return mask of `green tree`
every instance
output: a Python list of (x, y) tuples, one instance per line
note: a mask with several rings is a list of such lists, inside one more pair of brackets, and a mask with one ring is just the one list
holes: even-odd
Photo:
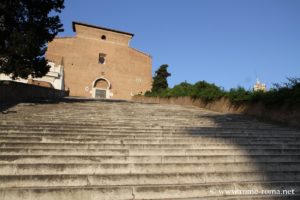
[(26, 78), (30, 75), (33, 77), (41, 77), (49, 71), (49, 66), (47, 65), (47, 61), (44, 56), (47, 48), (47, 42), (52, 41), (59, 32), (63, 31), (61, 22), (58, 15), (64, 7), (64, 0), (1, 0), (0, 5), (0, 72), (9, 75), (14, 79), (19, 78)]
[(199, 81), (194, 84), (193, 86), (193, 90), (191, 96), (194, 98), (200, 98), (206, 101), (211, 101), (219, 98), (223, 96), (224, 95), (224, 91), (219, 87), (212, 83), (209, 83), (203, 80), (204, 81)]
[(152, 91), (150, 92), (161, 92), (169, 87), (168, 86), (167, 78), (172, 75), (167, 71), (168, 65), (166, 64), (163, 65), (162, 64), (156, 72), (155, 71), (155, 76), (153, 78)]
[(193, 88), (193, 85), (189, 83), (187, 83), (186, 81), (181, 83), (177, 85), (176, 85), (171, 89), (170, 90), (168, 93), (169, 96), (179, 97), (182, 96), (190, 96), (192, 92)]

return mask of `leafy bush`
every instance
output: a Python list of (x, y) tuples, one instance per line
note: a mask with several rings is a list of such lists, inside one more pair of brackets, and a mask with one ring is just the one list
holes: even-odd
[(193, 89), (193, 85), (190, 84), (186, 82), (183, 82), (179, 84), (174, 86), (173, 88), (168, 90), (167, 92), (167, 96), (173, 97), (190, 96), (191, 96), (192, 91)]
[(183, 82), (177, 85), (172, 88), (168, 88), (162, 91), (158, 92), (146, 92), (144, 96), (159, 97), (178, 97), (189, 96), (193, 98), (199, 98), (205, 101), (212, 101), (218, 99), (222, 97), (227, 97), (233, 104), (250, 103), (261, 102), (266, 105), (275, 106), (280, 106), (284, 104), (291, 105), (300, 104), (300, 78), (288, 78), (288, 82), (281, 84), (274, 84), (273, 88), (266, 92), (260, 91), (253, 91), (247, 90), (242, 87), (233, 88), (228, 91), (225, 91), (219, 87), (214, 84), (208, 83), (205, 81), (200, 81), (194, 84)]
[(190, 96), (194, 98), (201, 98), (202, 100), (209, 101), (215, 100), (221, 98), (223, 95), (224, 97), (224, 91), (219, 87), (218, 87), (214, 84), (207, 83), (206, 81), (200, 81), (196, 83), (193, 86), (192, 94)]
[(290, 104), (288, 105), (300, 104), (300, 78), (288, 78), (288, 82), (287, 83), (279, 84), (274, 84), (274, 87), (269, 91), (263, 94), (261, 98), (261, 102), (267, 105), (275, 105)]
[(242, 103), (250, 100), (252, 95), (254, 94), (249, 91), (246, 91), (243, 87), (239, 86), (237, 88), (229, 89), (231, 90), (224, 95), (227, 96), (230, 100), (231, 102), (238, 103)]

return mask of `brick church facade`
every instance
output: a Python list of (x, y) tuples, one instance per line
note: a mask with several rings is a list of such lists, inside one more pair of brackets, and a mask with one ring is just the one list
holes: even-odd
[(134, 34), (125, 32), (96, 26), (78, 22), (73, 22), (73, 30), (77, 34), (73, 37), (58, 37), (48, 44), (48, 49), (46, 53), (46, 58), (50, 61), (63, 66), (64, 70), (64, 88), (70, 91), (70, 96), (74, 96), (100, 98), (129, 99), (134, 95), (145, 92), (151, 89), (152, 79), (152, 61), (151, 56), (132, 48), (129, 44)]

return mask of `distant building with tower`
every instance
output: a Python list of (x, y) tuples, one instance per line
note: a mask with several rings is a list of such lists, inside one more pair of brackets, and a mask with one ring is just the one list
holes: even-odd
[(266, 92), (266, 84), (262, 83), (258, 80), (258, 79), (257, 77), (255, 85), (253, 87), (253, 91), (261, 91)]

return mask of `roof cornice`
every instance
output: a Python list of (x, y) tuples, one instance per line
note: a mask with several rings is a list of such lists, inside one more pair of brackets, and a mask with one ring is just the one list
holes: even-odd
[(134, 36), (134, 34), (122, 31), (117, 30), (104, 27), (97, 26), (93, 25), (80, 22), (73, 21), (72, 24), (73, 31), (76, 32), (75, 24), (76, 26), (76, 24), (89, 27), (93, 28), (100, 29), (113, 32), (123, 34), (128, 35), (132, 37)]

